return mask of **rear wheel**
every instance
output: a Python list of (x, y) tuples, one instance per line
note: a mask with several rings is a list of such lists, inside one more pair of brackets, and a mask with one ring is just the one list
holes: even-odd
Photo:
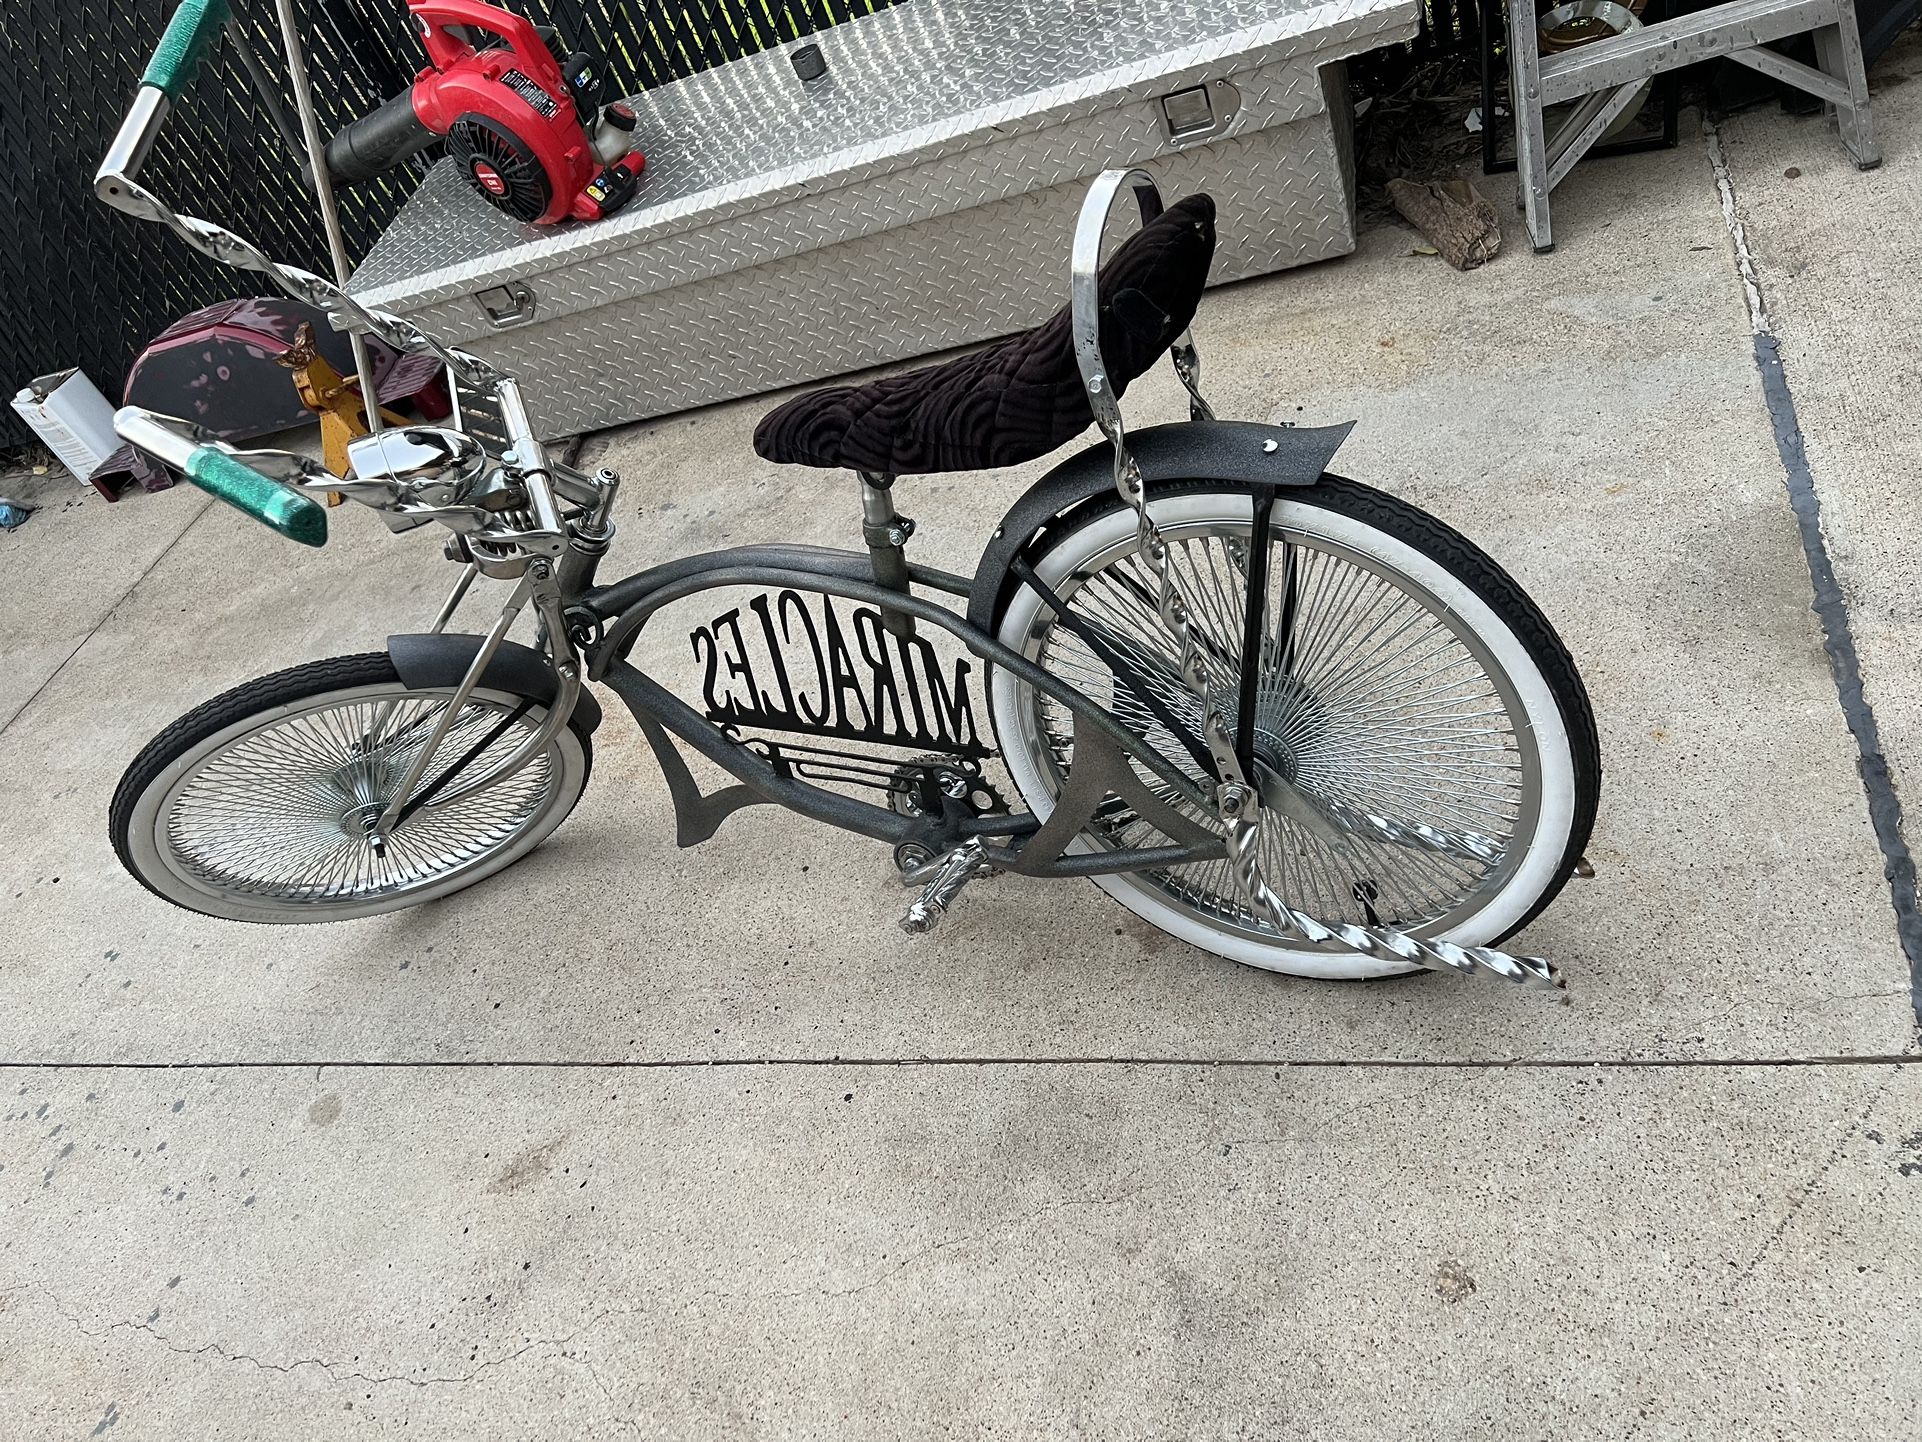
[[(1323, 921), (1381, 925), (1466, 945), (1494, 945), (1521, 927), (1560, 891), (1585, 847), (1597, 803), (1600, 765), (1591, 709), (1575, 667), (1545, 618), (1514, 582), (1467, 539), (1409, 505), (1354, 483), (1328, 477), (1313, 486), (1281, 491), (1274, 505), (1251, 780), (1263, 794), (1262, 866), (1269, 884), (1293, 905)], [(1135, 514), (1115, 495), (1084, 502), (1030, 550), (1037, 575), (1137, 673), (1132, 690), (1026, 585), (1005, 586), (995, 632), (1002, 642), (1102, 704), (1200, 782), (1208, 780), (1138, 692), (1143, 689), (1196, 736), (1203, 710), (1180, 677), (1179, 656), (1155, 618), (1155, 578), (1137, 551)], [(1336, 980), (1379, 976), (1414, 968), (1284, 936), (1248, 909), (1225, 861), (1096, 878), (1099, 885), (1149, 923), (1215, 954), (1267, 969)], [(1240, 674), (1252, 520), (1250, 494), (1219, 483), (1179, 482), (1151, 486), (1152, 506), (1203, 637), (1228, 674)], [(1058, 702), (997, 668), (989, 691), (995, 727), (1010, 775), (1037, 816), (1051, 813), (1073, 764), (1074, 714)], [(1082, 851), (1166, 844), (1162, 834), (1113, 797), (1073, 848)], [(1221, 823), (1137, 765), (1150, 790), (1191, 820), (1219, 833)], [(1215, 705), (1233, 719), (1236, 698), (1223, 695)]]
[[(189, 712), (147, 746), (124, 774), (110, 808), (110, 833), (121, 862), (149, 890), (175, 904), (210, 916), (261, 923), (321, 922), (374, 915), (441, 898), (496, 872), (530, 852), (566, 818), (588, 782), (592, 758), (590, 736), (572, 721), (525, 768), (469, 797), (419, 807), (376, 849), (370, 832), (452, 696), (452, 688), (410, 689), (383, 652), (314, 662), (247, 683)], [(547, 712), (509, 693), (477, 688), (464, 705), (413, 793), (417, 796), (465, 758), (464, 776), (480, 776), (540, 726)]]

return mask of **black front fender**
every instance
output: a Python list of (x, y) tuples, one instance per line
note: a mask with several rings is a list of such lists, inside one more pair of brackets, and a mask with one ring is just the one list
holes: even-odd
[[(1128, 434), (1127, 443), (1148, 485), (1151, 502), (1155, 481), (1212, 480), (1251, 486), (1304, 486), (1316, 483), (1354, 426), (1353, 422), (1331, 427), (1285, 427), (1238, 421), (1205, 421), (1163, 425)], [(1014, 558), (1049, 522), (1083, 501), (1114, 493), (1113, 448), (1105, 441), (1071, 456), (1040, 479), (1011, 508), (980, 558), (970, 595), (969, 621), (976, 628), (991, 635)]]
[[(457, 686), (465, 676), (485, 638), (470, 634), (405, 634), (388, 637), (387, 652), (403, 682), (410, 687), (436, 688)], [(492, 689), (552, 704), (559, 684), (546, 657), (540, 651), (512, 642), (503, 642), (482, 676), (481, 684)], [(602, 722), (602, 711), (592, 694), (583, 686), (572, 715), (590, 735)]]

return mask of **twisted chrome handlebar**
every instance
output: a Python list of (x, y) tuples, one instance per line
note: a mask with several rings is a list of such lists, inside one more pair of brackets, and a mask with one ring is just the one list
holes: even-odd
[[(361, 305), (338, 284), (302, 268), (280, 264), (240, 236), (212, 222), (177, 212), (138, 179), (173, 105), (228, 17), (228, 0), (184, 0), (172, 16), (127, 113), (95, 177), (98, 198), (129, 215), (163, 225), (195, 249), (222, 264), (264, 275), (290, 297), (324, 311), (339, 329), (380, 338), (404, 353), (436, 355), (458, 382), (492, 393), (503, 420), (519, 483), (525, 487), (527, 525), (511, 530), (496, 526), (489, 540), (523, 556), (558, 555), (568, 543), (549, 462), (513, 378), (469, 351), (445, 345), (402, 317)], [(121, 438), (185, 472), (191, 480), (304, 544), (319, 545), (327, 538), (324, 513), (317, 522), (284, 488), (314, 480), (312, 474), (280, 475), (285, 466), (268, 460), (269, 474), (249, 463), (271, 453), (245, 453), (202, 439), (185, 424), (150, 412), (124, 411), (115, 420)], [(325, 486), (390, 513), (398, 509), (377, 485), (357, 487), (351, 478)], [(408, 509), (412, 519), (442, 519), (462, 530), (455, 515), (417, 504)], [(378, 402), (370, 394), (364, 400), (371, 414)]]
[[(315, 461), (281, 451), (242, 451), (206, 435), (190, 422), (131, 406), (117, 412), (114, 427), (122, 439), (185, 474), (190, 481), (302, 544), (318, 546), (327, 539), (327, 515), (315, 494), (336, 490), (377, 510), (398, 531), (433, 519), (461, 535), (457, 553), (471, 562), (434, 629), (441, 629), (476, 572), (519, 581), (374, 828), (379, 845), (418, 808), (450, 806), (518, 772), (544, 751), (567, 723), (582, 689), (583, 667), (563, 614), (571, 544), (605, 548), (615, 482), (610, 474), (591, 482), (550, 462), (513, 379), (475, 354), (443, 344), (401, 316), (363, 306), (340, 285), (304, 269), (275, 262), (251, 242), (215, 223), (177, 212), (138, 179), (175, 101), (229, 17), (229, 0), (185, 0), (176, 8), (94, 181), (97, 197), (126, 214), (163, 225), (199, 252), (224, 265), (264, 275), (288, 296), (323, 311), (343, 331), (375, 336), (404, 353), (435, 355), (457, 383), (492, 393), (510, 445), (500, 467), (486, 473), (484, 452), (468, 437), (428, 427), (381, 431), (350, 444), (350, 475), (338, 479)], [(431, 761), (516, 619), (531, 601), (539, 617), (558, 685), (541, 722), (501, 761), (455, 782), (464, 760), (422, 788)], [(305, 71), (286, 3), (278, 5), (297, 93)], [(332, 240), (330, 194), (316, 154), (316, 184)], [(369, 369), (360, 366), (363, 397), (371, 415), (378, 410)], [(563, 494), (585, 517), (571, 525), (560, 510)], [(316, 149), (310, 107), (301, 99), (310, 150)]]

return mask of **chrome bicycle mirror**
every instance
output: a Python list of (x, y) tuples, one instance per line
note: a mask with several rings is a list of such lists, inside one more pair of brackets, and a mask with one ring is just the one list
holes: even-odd
[(481, 444), (461, 432), (439, 427), (409, 426), (387, 429), (349, 442), (350, 486), (355, 483), (388, 487), (396, 503), (410, 506), (442, 506), (464, 502), (489, 465)]

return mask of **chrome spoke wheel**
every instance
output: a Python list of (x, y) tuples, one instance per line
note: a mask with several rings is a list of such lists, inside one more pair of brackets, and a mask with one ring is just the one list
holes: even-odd
[(523, 855), (559, 823), (583, 787), (588, 760), (580, 739), (568, 728), (524, 768), (472, 795), (437, 805), (434, 786), (457, 767), (460, 778), (479, 776), (513, 752), (543, 720), (544, 710), (508, 694), (477, 690), (462, 707), (412, 794), (422, 800), (384, 840), (376, 842), (375, 827), (448, 705), (450, 692), (411, 690), (396, 678), (294, 697), (226, 719), (154, 766), (145, 755), (128, 774), (143, 783), (127, 805), (123, 853), (140, 880), (172, 901), (210, 914), (252, 921), (318, 921), (373, 914), (445, 895)]
[[(1291, 904), (1322, 921), (1384, 926), (1469, 943), (1493, 943), (1550, 891), (1572, 827), (1573, 766), (1556, 692), (1515, 632), (1446, 564), (1365, 521), (1285, 496), (1276, 503), (1257, 642), (1250, 778), (1263, 795), (1261, 862), (1267, 883)], [(1111, 509), (1057, 540), (1036, 569), (1099, 645), (1064, 624), (1025, 587), (1013, 596), (999, 629), (1002, 640), (1105, 707), (1206, 788), (1212, 781), (1170, 731), (1169, 720), (1199, 738), (1204, 707), (1183, 680), (1175, 647), (1155, 614), (1156, 579), (1137, 551), (1131, 516)], [(1192, 490), (1155, 506), (1210, 674), (1218, 678), (1211, 701), (1237, 734), (1250, 565), (1251, 505), (1245, 493)], [(1151, 921), (1219, 953), (1258, 965), (1319, 975), (1372, 975), (1402, 968), (1281, 934), (1248, 907), (1225, 859), (1105, 879), (1100, 884)], [(1009, 770), (1036, 811), (1050, 812), (1074, 763), (1074, 714), (1056, 699), (997, 673), (992, 701)], [(1164, 846), (1164, 833), (1113, 797), (1081, 839), (1081, 850)], [(1211, 831), (1221, 824), (1136, 763), (1137, 774), (1162, 803)], [(1119, 676), (1102, 651), (1126, 661)]]

